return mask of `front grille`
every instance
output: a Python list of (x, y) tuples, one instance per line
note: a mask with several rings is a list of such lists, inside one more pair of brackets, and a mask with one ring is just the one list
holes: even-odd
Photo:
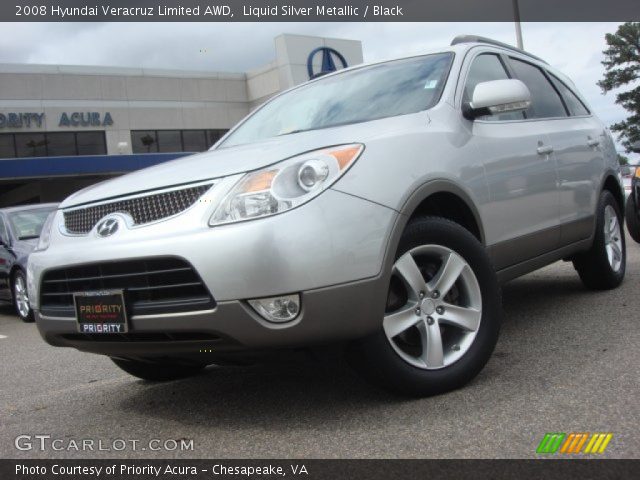
[(65, 227), (68, 232), (74, 234), (85, 234), (91, 231), (96, 224), (108, 214), (119, 212), (126, 213), (133, 218), (134, 224), (139, 225), (145, 224), (175, 215), (185, 210), (194, 204), (212, 185), (208, 184), (145, 196), (122, 200), (84, 208), (80, 208), (64, 212)]
[(137, 260), (97, 263), (51, 270), (44, 274), (41, 287), (40, 302), (42, 315), (60, 317), (75, 317), (73, 293), (115, 289), (124, 291), (128, 315), (142, 315), (176, 313), (211, 309), (215, 307), (215, 301), (192, 266), (183, 259), (172, 257), (157, 257)]

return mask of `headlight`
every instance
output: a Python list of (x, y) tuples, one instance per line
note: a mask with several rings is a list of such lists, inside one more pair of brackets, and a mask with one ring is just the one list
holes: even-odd
[(222, 201), (210, 219), (209, 224), (214, 225), (236, 222), (277, 214), (304, 204), (331, 186), (351, 166), (364, 150), (364, 146), (360, 144), (348, 144), (309, 152), (286, 160), (258, 171), (251, 172), (243, 176)]
[(49, 246), (53, 221), (57, 211), (52, 211), (48, 216), (41, 230), (39, 240), (37, 245), (34, 251), (41, 251), (46, 250)]

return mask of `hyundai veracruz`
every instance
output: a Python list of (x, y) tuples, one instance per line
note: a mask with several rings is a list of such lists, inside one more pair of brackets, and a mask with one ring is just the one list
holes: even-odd
[(562, 259), (571, 260), (587, 289), (611, 289), (621, 284), (625, 273), (625, 241), (622, 231), (623, 192), (612, 138), (567, 77), (535, 56), (491, 40), (465, 35), (438, 52), (351, 68), (316, 79), (276, 96), (243, 120), (209, 151), (149, 168), (90, 187), (67, 198), (49, 219), (27, 269), (30, 298), (40, 332), (48, 343), (109, 356), (120, 368), (142, 379), (161, 380), (183, 377), (230, 358), (272, 350), (341, 344), (355, 368), (378, 385), (413, 395), (431, 395), (462, 386), (483, 368), (496, 344), (501, 322), (501, 283)]

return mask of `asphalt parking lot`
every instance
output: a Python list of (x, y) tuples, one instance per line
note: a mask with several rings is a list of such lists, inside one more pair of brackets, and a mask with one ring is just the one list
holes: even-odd
[[(198, 458), (377, 458), (534, 457), (536, 447), (546, 432), (613, 432), (613, 439), (602, 458), (639, 458), (640, 446), (640, 321), (640, 246), (627, 239), (629, 261), (625, 283), (616, 291), (595, 293), (584, 290), (570, 263), (559, 263), (507, 284), (504, 289), (505, 324), (494, 356), (479, 377), (465, 389), (437, 397), (417, 400), (402, 398), (371, 388), (341, 363), (311, 361), (282, 363), (256, 366), (211, 368), (196, 378), (161, 384), (146, 383), (124, 374), (106, 358), (48, 346), (40, 338), (34, 324), (22, 324), (7, 307), (0, 307), (0, 360), (3, 378), (0, 393), (0, 457), (5, 458), (117, 458), (187, 457)], [(86, 453), (73, 451), (18, 451), (14, 446), (15, 436), (44, 434), (64, 440), (103, 439), (109, 447), (114, 439), (135, 439), (145, 446), (150, 439), (193, 439), (193, 451), (97, 451)]]

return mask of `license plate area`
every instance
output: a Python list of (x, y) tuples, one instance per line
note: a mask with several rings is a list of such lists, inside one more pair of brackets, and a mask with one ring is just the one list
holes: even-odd
[(128, 330), (128, 325), (123, 290), (106, 290), (100, 291), (74, 293), (74, 302), (78, 332), (82, 333), (91, 334), (115, 334), (126, 333)]

